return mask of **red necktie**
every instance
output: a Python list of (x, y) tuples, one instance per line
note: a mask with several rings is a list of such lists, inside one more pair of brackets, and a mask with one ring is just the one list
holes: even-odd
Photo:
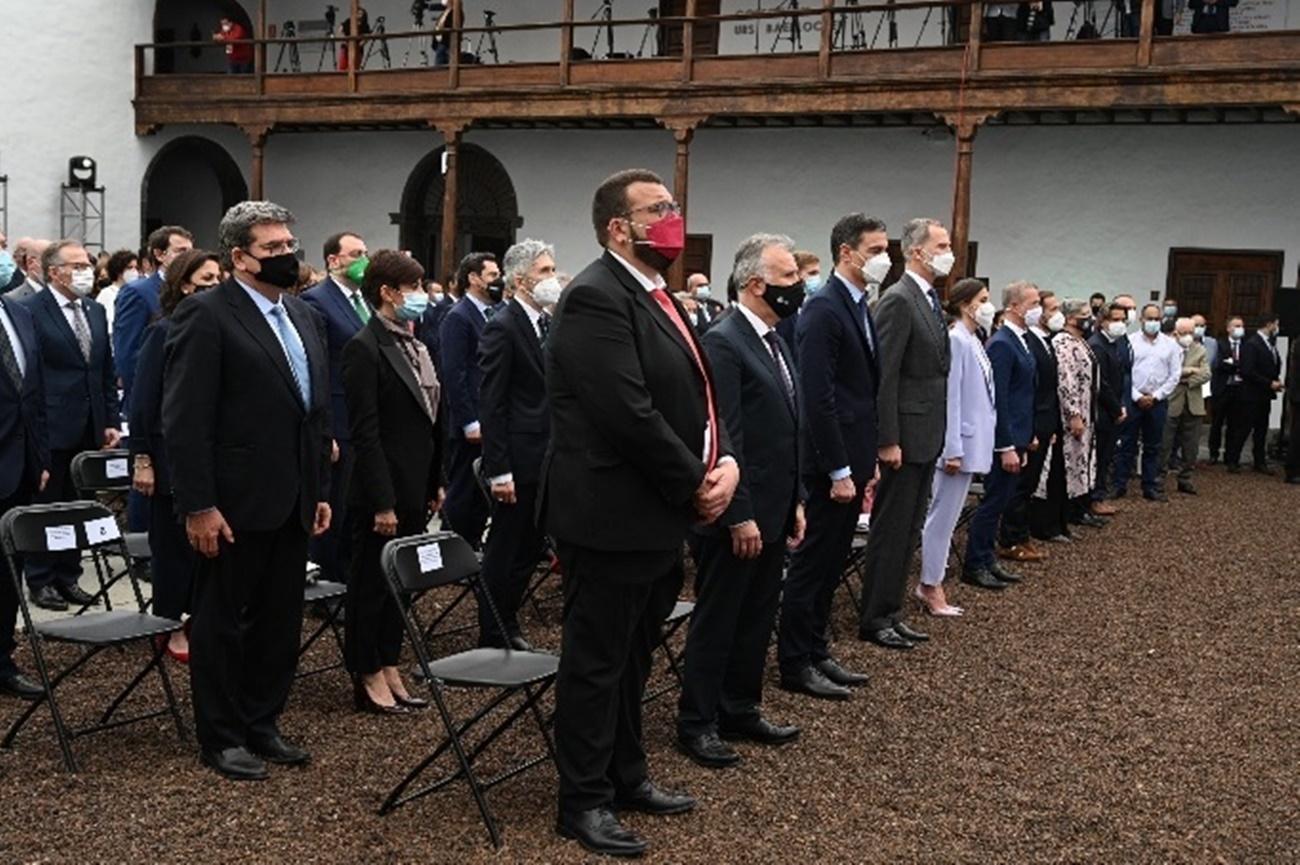
[(689, 327), (678, 312), (665, 289), (657, 288), (650, 293), (675, 326), (683, 340), (689, 349), (696, 364), (697, 370), (705, 385), (710, 436), (709, 459), (706, 465), (706, 473), (714, 468), (718, 459), (718, 430), (714, 399), (711, 382), (706, 372)]

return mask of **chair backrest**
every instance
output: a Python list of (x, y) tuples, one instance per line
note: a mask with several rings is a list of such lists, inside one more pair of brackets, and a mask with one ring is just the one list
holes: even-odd
[(472, 463), (472, 469), (476, 484), (480, 492), (491, 507), (493, 504), (490, 482), (483, 472), (482, 465), (483, 460), (481, 456), (475, 458)]
[(479, 575), (480, 565), (473, 549), (467, 541), (453, 532), (440, 532), (395, 539), (386, 544), (381, 555), (381, 564), (386, 575), (404, 592), (420, 592), (474, 578)]
[(74, 501), (12, 508), (0, 520), (0, 540), (6, 553), (13, 555), (25, 555), (63, 551), (83, 551), (111, 545), (120, 546), (122, 541), (119, 527), (112, 513), (101, 503), (89, 501)]
[(132, 484), (132, 462), (129, 452), (123, 449), (102, 451), (84, 451), (74, 456), (71, 465), (71, 472), (74, 484), (81, 494), (112, 491), (125, 491), (130, 489)]

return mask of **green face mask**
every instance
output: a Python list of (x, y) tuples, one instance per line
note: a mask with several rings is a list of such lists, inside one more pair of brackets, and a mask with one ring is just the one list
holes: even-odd
[(369, 264), (369, 260), (367, 256), (362, 256), (353, 262), (346, 270), (344, 274), (349, 280), (355, 284), (360, 284), (364, 279), (365, 274)]

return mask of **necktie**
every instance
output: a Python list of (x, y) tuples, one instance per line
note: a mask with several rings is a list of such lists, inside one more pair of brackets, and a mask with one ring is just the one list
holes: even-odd
[(298, 335), (290, 325), (285, 308), (281, 304), (277, 304), (269, 310), (276, 327), (292, 373), (304, 406), (310, 406), (310, 372), (306, 352)]
[(541, 343), (544, 345), (547, 339), (551, 322), (551, 316), (543, 312), (538, 319), (538, 327)]
[(675, 326), (694, 359), (698, 372), (705, 385), (709, 427), (708, 458), (706, 462), (706, 473), (715, 467), (718, 456), (718, 431), (715, 404), (711, 381), (706, 373), (689, 327), (672, 303), (666, 290), (661, 288), (657, 288), (650, 292), (652, 296)]
[(22, 391), (23, 375), (15, 353), (15, 348), (12, 344), (7, 331), (4, 327), (0, 325), (0, 362), (12, 380), (16, 390)]
[(770, 352), (776, 365), (785, 390), (788, 403), (793, 407), (794, 401), (794, 385), (779, 349), (778, 336), (775, 330), (769, 330), (763, 337), (768, 346)]
[(945, 330), (946, 322), (944, 313), (937, 294), (937, 290), (932, 287), (927, 293), (930, 301), (930, 304), (936, 316), (941, 331)]
[(353, 291), (351, 295), (352, 304), (363, 325), (367, 324), (370, 319), (370, 312), (361, 295), (360, 291)]
[(864, 294), (858, 302), (864, 330), (870, 350), (874, 356), (876, 347), (874, 343), (870, 322), (867, 296)]
[(483, 309), (483, 315), (486, 320), (491, 320), (495, 314), (496, 310), (494, 306), (488, 306)]
[(89, 362), (91, 354), (91, 336), (86, 318), (79, 302), (75, 301), (68, 301), (67, 305), (73, 312), (73, 330), (84, 359)]

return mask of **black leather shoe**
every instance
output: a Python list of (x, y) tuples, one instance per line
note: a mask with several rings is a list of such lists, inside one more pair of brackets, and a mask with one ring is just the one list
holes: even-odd
[(55, 586), (55, 589), (59, 595), (71, 605), (80, 606), (92, 605), (97, 606), (100, 602), (97, 598), (81, 589), (79, 585), (74, 584), (69, 586)]
[(39, 608), (50, 611), (61, 612), (68, 610), (68, 604), (53, 586), (48, 585), (28, 592), (30, 602)]
[(1158, 502), (1168, 502), (1168, 497), (1161, 489), (1148, 492), (1144, 492), (1144, 498), (1149, 501)]
[(718, 769), (727, 768), (740, 762), (741, 758), (737, 752), (720, 740), (717, 733), (710, 732), (697, 735), (678, 733), (677, 744), (679, 750), (697, 764), (706, 768)]
[(816, 669), (827, 679), (836, 685), (847, 687), (861, 686), (869, 684), (869, 675), (849, 671), (832, 658), (827, 658), (814, 665)]
[(673, 815), (688, 812), (696, 806), (696, 799), (683, 793), (662, 790), (646, 779), (636, 788), (615, 795), (612, 806), (615, 811), (633, 811), (655, 815)]
[(585, 849), (596, 854), (623, 857), (638, 857), (644, 854), (647, 844), (634, 832), (622, 826), (615, 815), (606, 807), (569, 814), (561, 812), (557, 820), (556, 832), (562, 837), (575, 840)]
[(266, 763), (243, 747), (233, 747), (220, 750), (212, 749), (201, 750), (201, 762), (230, 780), (255, 781), (265, 780), (268, 776)]
[(974, 571), (963, 571), (960, 578), (963, 583), (980, 588), (991, 590), (1001, 590), (1007, 588), (1009, 584), (998, 579), (992, 575), (988, 569), (981, 569)]
[(1024, 578), (1018, 573), (1011, 570), (999, 562), (995, 561), (988, 567), (988, 572), (996, 580), (1006, 584), (1011, 584), (1020, 582)]
[(1285, 478), (1285, 483), (1290, 484), (1300, 484), (1300, 475), (1293, 476)]
[(915, 644), (901, 635), (892, 626), (874, 631), (859, 631), (860, 639), (874, 643), (882, 647), (897, 650), (909, 650), (914, 648)]
[(760, 716), (759, 717), (735, 723), (720, 724), (719, 735), (723, 740), (746, 741), (767, 745), (782, 745), (797, 739), (801, 730), (795, 725), (777, 725)]
[(1226, 469), (1228, 473), (1233, 474), (1241, 474), (1241, 469), (1240, 465), (1236, 464), (1227, 464)]
[(849, 689), (830, 681), (816, 668), (812, 666), (806, 666), (793, 675), (782, 674), (780, 686), (783, 690), (805, 694), (816, 698), (838, 700), (847, 700), (851, 695)]
[(17, 671), (14, 671), (0, 676), (0, 694), (31, 701), (42, 697), (45, 692), (42, 686)]
[(1088, 512), (1085, 512), (1070, 521), (1072, 525), (1077, 525), (1099, 529), (1108, 525), (1109, 521)]
[(428, 700), (410, 695), (403, 697), (394, 694), (396, 705), (403, 707), (409, 710), (418, 711), (426, 709), (430, 705)]
[(1269, 476), (1274, 476), (1275, 474), (1274, 470), (1265, 466), (1257, 465), (1253, 467), (1253, 473)]
[(905, 639), (915, 642), (924, 642), (930, 639), (929, 635), (911, 628), (904, 621), (894, 621), (893, 630)]
[(281, 765), (302, 765), (310, 762), (310, 755), (305, 749), (285, 739), (279, 733), (267, 738), (249, 741), (248, 748), (253, 754), (269, 762)]
[(1177, 485), (1178, 492), (1188, 495), (1199, 495), (1198, 491), (1194, 485), (1190, 482), (1180, 481)]

